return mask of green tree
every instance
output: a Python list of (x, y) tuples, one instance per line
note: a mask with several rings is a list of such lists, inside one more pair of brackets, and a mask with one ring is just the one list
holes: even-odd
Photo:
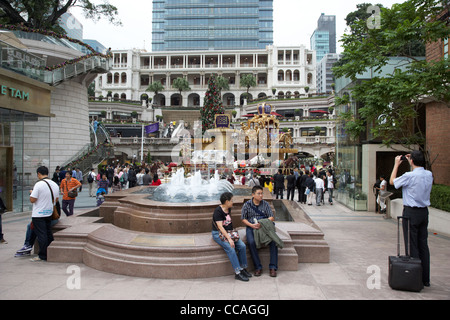
[(213, 129), (215, 126), (215, 114), (224, 114), (224, 108), (222, 104), (220, 93), (216, 81), (216, 79), (213, 75), (209, 80), (208, 84), (208, 88), (204, 98), (204, 105), (200, 111), (201, 115), (202, 127), (202, 131), (204, 132), (209, 129)]
[(81, 7), (87, 19), (94, 20), (98, 20), (103, 17), (108, 19), (112, 24), (121, 25), (118, 15), (118, 11), (116, 7), (106, 2), (99, 4), (95, 4), (95, 2), (87, 0), (0, 0), (0, 23), (13, 25), (17, 25), (21, 24), (29, 28), (42, 29), (56, 32), (62, 34), (66, 34), (65, 30), (60, 25), (60, 17), (72, 7)]
[(188, 80), (183, 77), (178, 77), (180, 78), (176, 78), (173, 82), (173, 87), (179, 90), (181, 96), (182, 91), (187, 91), (191, 90)]
[(217, 86), (220, 93), (223, 91), (221, 90), (229, 90), (229, 83), (228, 79), (222, 76), (218, 76), (216, 79)]
[(95, 97), (95, 82), (92, 82), (88, 87), (87, 89), (88, 93), (88, 97)]
[(146, 91), (153, 92), (155, 96), (160, 92), (164, 90), (164, 86), (162, 85), (160, 81), (155, 81), (150, 84), (146, 90)]
[[(340, 117), (346, 122), (345, 130), (355, 138), (369, 127), (373, 138), (382, 140), (385, 145), (400, 144), (411, 149), (418, 144), (427, 157), (429, 167), (431, 162), (426, 151), (425, 137), (418, 124), (419, 114), (424, 106), (422, 102), (424, 97), (445, 103), (449, 107), (450, 93), (448, 86), (450, 79), (450, 67), (448, 58), (435, 61), (426, 61), (424, 57), (415, 57), (414, 53), (420, 52), (426, 43), (448, 38), (448, 27), (445, 21), (435, 19), (443, 10), (442, 1), (430, 0), (408, 0), (403, 3), (393, 5), (391, 9), (381, 9), (381, 28), (368, 28), (365, 20), (355, 21), (351, 29), (358, 29), (357, 33), (347, 34), (343, 36), (344, 62), (332, 68), (336, 77), (348, 77), (356, 84), (352, 89), (352, 98), (361, 105), (356, 115), (350, 112), (341, 113)], [(385, 76), (377, 76), (377, 72), (387, 65), (391, 57), (402, 57), (406, 62), (392, 73)], [(357, 81), (357, 76), (370, 69), (374, 75), (371, 79), (363, 82)], [(349, 96), (336, 97), (336, 105), (349, 104)], [(411, 123), (415, 123), (415, 131), (411, 130)]]
[[(367, 20), (371, 17), (373, 13), (369, 10), (368, 11), (369, 7), (374, 6), (370, 3), (364, 3), (360, 4), (356, 4), (357, 10), (350, 13), (345, 18), (347, 27), (350, 27), (350, 32), (355, 35), (362, 31), (359, 28), (360, 24), (361, 25), (367, 24)], [(384, 8), (384, 6), (380, 4), (378, 4), (374, 5), (380, 9), (380, 10)], [(363, 28), (363, 34), (365, 29), (366, 28)]]
[(246, 95), (247, 100), (249, 97), (249, 91), (250, 87), (255, 87), (256, 85), (256, 78), (251, 74), (243, 74), (240, 80), (240, 86), (243, 87), (247, 88)]

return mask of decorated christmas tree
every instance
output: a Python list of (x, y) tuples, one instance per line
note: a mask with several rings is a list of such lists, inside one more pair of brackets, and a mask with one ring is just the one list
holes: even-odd
[(221, 99), (220, 92), (217, 85), (215, 76), (211, 76), (208, 83), (208, 89), (205, 95), (203, 108), (201, 110), (202, 131), (204, 132), (209, 129), (215, 128), (215, 114), (224, 114), (224, 110)]

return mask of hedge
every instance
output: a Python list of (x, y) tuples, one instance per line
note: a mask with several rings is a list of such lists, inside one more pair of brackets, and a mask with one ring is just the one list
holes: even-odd
[(431, 206), (432, 207), (449, 212), (450, 212), (450, 186), (442, 185), (433, 185), (430, 198)]

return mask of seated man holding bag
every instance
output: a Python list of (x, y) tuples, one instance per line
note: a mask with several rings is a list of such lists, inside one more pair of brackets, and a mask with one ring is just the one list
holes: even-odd
[(229, 192), (226, 192), (221, 195), (220, 200), (221, 204), (215, 210), (213, 215), (212, 232), (213, 240), (223, 248), (229, 258), (235, 273), (235, 279), (243, 281), (249, 281), (248, 278), (252, 276), (247, 270), (246, 246), (239, 237), (237, 231), (233, 229), (231, 217), (231, 209), (233, 205), (233, 194)]
[[(260, 229), (264, 230), (267, 226), (261, 225), (260, 220), (268, 219), (272, 224), (275, 220), (273, 213), (268, 203), (263, 200), (263, 188), (260, 186), (255, 186), (252, 190), (252, 199), (247, 201), (242, 208), (241, 217), (242, 221), (246, 226), (246, 236), (248, 245), (255, 268), (255, 276), (260, 276), (262, 272), (262, 267), (258, 252), (256, 239), (261, 237), (255, 237), (255, 233)], [(282, 247), (282, 242), (278, 240), (270, 242), (269, 246), (270, 248), (270, 261), (269, 268), (271, 277), (277, 277), (278, 261), (278, 246)]]

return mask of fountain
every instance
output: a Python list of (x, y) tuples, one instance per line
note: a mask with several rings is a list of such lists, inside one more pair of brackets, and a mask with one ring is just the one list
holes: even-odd
[[(193, 176), (186, 178), (184, 169), (179, 169), (172, 177), (171, 182), (157, 187), (151, 186), (136, 187), (107, 195), (105, 201), (100, 207), (69, 218), (62, 218), (55, 227), (54, 240), (48, 249), (48, 262), (81, 263), (98, 270), (125, 275), (155, 278), (182, 279), (213, 277), (233, 274), (227, 255), (212, 239), (211, 233), (213, 212), (218, 205), (221, 193), (228, 191), (234, 193), (231, 215), (233, 226), (238, 229), (241, 239), (246, 240), (245, 229), (241, 219), (241, 210), (245, 202), (251, 199), (251, 188), (244, 186), (233, 186), (229, 182), (219, 179), (218, 171), (208, 180), (202, 179), (200, 172), (195, 172)], [(324, 239), (324, 234), (304, 212), (297, 203), (286, 200), (274, 200), (268, 190), (264, 189), (263, 199), (268, 202), (275, 214), (277, 233), (284, 242), (284, 248), (279, 251), (278, 259), (279, 271), (298, 270), (298, 263), (329, 263), (329, 248)], [(206, 158), (215, 163), (221, 163), (233, 155), (219, 150), (208, 151), (204, 150), (194, 155), (194, 165), (201, 157), (201, 164)], [(279, 149), (280, 154), (291, 153), (289, 135), (283, 135), (284, 148)], [(279, 130), (277, 120), (263, 116), (259, 128), (264, 129), (266, 125), (275, 123), (275, 129)], [(269, 264), (269, 248), (262, 248), (259, 254), (264, 266)], [(222, 139), (223, 145), (226, 145), (226, 139)]]
[(202, 202), (217, 201), (222, 193), (227, 192), (233, 192), (234, 189), (232, 184), (225, 180), (221, 180), (216, 169), (214, 176), (208, 181), (202, 179), (200, 170), (196, 172), (193, 176), (188, 178), (184, 178), (185, 172), (183, 168), (178, 170), (172, 177), (170, 183), (161, 185), (154, 191), (152, 199), (156, 201), (176, 203), (195, 203)]

